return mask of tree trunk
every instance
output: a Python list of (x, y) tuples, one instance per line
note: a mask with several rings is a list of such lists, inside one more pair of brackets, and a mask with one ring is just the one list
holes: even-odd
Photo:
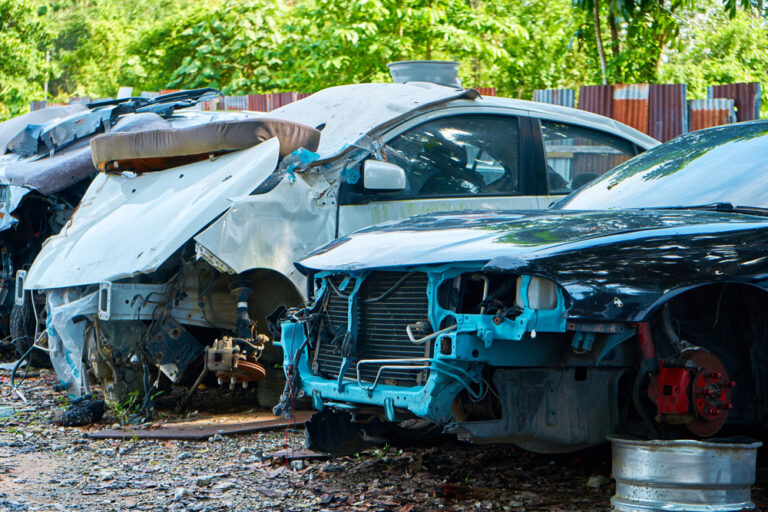
[(619, 33), (616, 15), (612, 8), (609, 12), (609, 21), (611, 36), (611, 49), (616, 71), (614, 77), (621, 77), (621, 71), (620, 67), (617, 63), (620, 55), (620, 44)]
[(606, 65), (606, 61), (601, 32), (599, 12), (599, 0), (593, 0), (593, 6), (594, 24), (596, 37), (596, 41), (600, 62), (602, 78), (602, 84), (607, 86)]

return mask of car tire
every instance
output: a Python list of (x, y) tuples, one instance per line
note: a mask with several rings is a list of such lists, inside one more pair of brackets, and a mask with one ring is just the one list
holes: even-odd
[[(35, 329), (35, 322), (34, 313), (29, 301), (25, 300), (23, 305), (14, 305), (11, 312), (10, 319), (10, 331), (16, 353), (18, 357), (22, 357), (27, 353), (34, 343)], [(41, 350), (36, 349), (31, 352), (31, 365), (38, 367), (51, 368), (51, 362), (47, 353)]]

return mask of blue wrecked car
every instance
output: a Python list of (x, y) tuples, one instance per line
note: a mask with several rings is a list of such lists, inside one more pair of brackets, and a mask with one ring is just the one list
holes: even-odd
[(475, 442), (510, 442), (537, 452), (567, 452), (602, 443), (606, 435), (617, 432), (649, 437), (685, 436), (706, 437), (726, 429), (763, 428), (768, 412), (768, 185), (768, 121), (721, 127), (687, 134), (636, 157), (564, 199), (552, 209), (540, 211), (468, 212), (427, 215), (394, 221), (358, 231), (317, 249), (296, 266), (316, 283), (310, 307), (283, 312), (281, 341), (288, 384), (276, 412), (288, 414), (303, 396), (320, 412), (308, 423), (309, 447), (337, 453), (358, 449), (360, 438), (412, 439), (442, 431)]

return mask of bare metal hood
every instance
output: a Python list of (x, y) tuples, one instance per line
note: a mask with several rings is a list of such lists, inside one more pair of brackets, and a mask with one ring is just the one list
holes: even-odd
[(437, 84), (416, 82), (407, 84), (397, 84), (385, 83), (346, 85), (324, 89), (304, 99), (284, 106), (270, 113), (268, 117), (288, 120), (315, 127), (322, 127), (322, 134), (317, 151), (320, 161), (332, 158), (344, 152), (373, 130), (387, 125), (422, 108), (459, 98), (477, 98), (480, 94), (473, 89), (464, 89), (442, 86)]
[(246, 150), (222, 156), (212, 162), (208, 160), (159, 172), (147, 173), (132, 177), (100, 173), (91, 185), (74, 215), (61, 233), (47, 240), (29, 271), (25, 287), (29, 289), (48, 289), (83, 285), (116, 280), (155, 270), (189, 239), (229, 207), (229, 199), (255, 187), (276, 168), (280, 146), (276, 138)]

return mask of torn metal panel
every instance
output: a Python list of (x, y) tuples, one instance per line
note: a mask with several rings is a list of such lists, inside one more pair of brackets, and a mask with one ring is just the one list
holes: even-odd
[(200, 343), (179, 323), (171, 317), (166, 316), (162, 321), (157, 323), (152, 331), (148, 333), (144, 347), (151, 359), (172, 382), (178, 382), (185, 369), (203, 353), (203, 349)]
[(85, 105), (68, 105), (60, 106), (50, 107), (28, 113), (0, 123), (0, 155), (5, 153), (7, 144), (21, 131), (29, 124), (36, 125), (43, 125), (53, 120), (60, 119), (81, 111), (85, 110)]
[(12, 215), (23, 199), (32, 190), (26, 187), (11, 185), (0, 185), (0, 232), (9, 229), (17, 224), (18, 220)]
[(476, 91), (452, 88), (429, 83), (384, 84), (362, 84), (333, 87), (317, 92), (307, 98), (284, 106), (272, 112), (269, 117), (291, 120), (315, 127), (324, 125), (318, 151), (321, 160), (327, 160), (341, 153), (372, 130), (421, 108), (459, 98), (472, 98), (478, 96)]
[(206, 250), (199, 253), (204, 257), (211, 252), (217, 258), (211, 263), (220, 267), (222, 263), (236, 274), (255, 268), (269, 268), (277, 270), (292, 279), (300, 290), (304, 289), (304, 279), (294, 268), (293, 261), (313, 248), (332, 240), (335, 235), (336, 211), (336, 189), (321, 175), (313, 173), (296, 174), (296, 181), (282, 180), (270, 193), (237, 198), (231, 208), (219, 219), (204, 231), (195, 237), (196, 242)]
[(182, 245), (230, 206), (229, 198), (250, 190), (273, 173), (278, 160), (279, 141), (272, 139), (250, 149), (222, 156), (212, 161), (203, 161), (165, 171), (138, 175), (98, 175), (89, 188), (78, 209), (60, 234), (48, 239), (29, 271), (26, 284), (28, 289), (57, 288), (110, 281), (154, 271)]
[(86, 376), (83, 362), (85, 331), (88, 324), (84, 318), (96, 310), (97, 296), (95, 292), (77, 298), (78, 292), (74, 290), (52, 290), (47, 293), (47, 329), (49, 353), (51, 361), (59, 379), (70, 395), (81, 396), (84, 387)]

